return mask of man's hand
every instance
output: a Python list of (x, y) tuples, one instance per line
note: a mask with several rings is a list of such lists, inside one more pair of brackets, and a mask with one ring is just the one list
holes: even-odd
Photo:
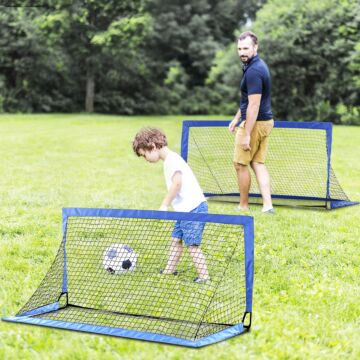
[(238, 124), (240, 120), (234, 119), (230, 122), (229, 126), (229, 130), (232, 134), (234, 132), (236, 127)]
[(167, 211), (168, 210), (168, 206), (164, 205), (161, 205), (159, 209), (159, 211)]
[(250, 134), (249, 136), (248, 134), (244, 136), (242, 140), (240, 146), (241, 144), (241, 146), (244, 151), (249, 151), (251, 150), (250, 143)]
[(228, 129), (229, 127), (229, 131), (232, 133), (234, 132), (236, 127), (239, 123), (241, 119), (241, 112), (240, 108), (239, 108), (233, 119), (230, 123)]

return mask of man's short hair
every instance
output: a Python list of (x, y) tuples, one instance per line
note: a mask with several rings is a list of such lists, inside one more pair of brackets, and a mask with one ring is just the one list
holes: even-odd
[(141, 129), (136, 135), (132, 143), (133, 149), (137, 156), (141, 156), (139, 152), (141, 149), (146, 151), (147, 150), (152, 151), (154, 144), (157, 149), (160, 149), (167, 145), (167, 141), (166, 136), (160, 129), (147, 127)]
[(238, 38), (238, 42), (239, 40), (243, 40), (248, 37), (250, 37), (251, 38), (254, 45), (257, 45), (258, 41), (257, 37), (254, 33), (250, 31), (245, 31), (247, 32), (243, 32)]

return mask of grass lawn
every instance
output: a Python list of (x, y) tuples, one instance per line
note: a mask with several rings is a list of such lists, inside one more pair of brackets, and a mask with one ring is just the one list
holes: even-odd
[[(323, 211), (278, 207), (274, 217), (261, 215), (259, 206), (252, 206), (251, 213), (255, 219), (255, 271), (253, 323), (250, 333), (198, 350), (154, 343), (1, 322), (0, 327), (0, 359), (244, 359), (360, 359), (360, 254), (358, 247), (360, 236), (360, 205), (332, 211)], [(53, 261), (61, 240), (61, 208), (66, 207), (92, 207), (158, 209), (165, 192), (162, 164), (149, 164), (132, 153), (131, 140), (139, 128), (150, 125), (160, 127), (166, 131), (170, 147), (179, 152), (183, 117), (130, 117), (74, 114), (70, 115), (0, 115), (0, 238), (0, 296), (1, 316), (14, 315), (25, 303), (37, 287)], [(360, 127), (334, 127), (333, 136), (332, 164), (340, 183), (351, 200), (360, 200)], [(214, 213), (235, 214), (234, 204), (209, 202), (209, 210)], [(206, 117), (210, 119), (223, 119), (226, 117)]]

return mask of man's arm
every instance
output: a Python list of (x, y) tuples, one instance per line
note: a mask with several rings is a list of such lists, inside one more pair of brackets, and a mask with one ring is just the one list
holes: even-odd
[(261, 98), (261, 94), (253, 94), (248, 96), (248, 105), (246, 113), (246, 121), (244, 129), (245, 129), (245, 136), (241, 144), (243, 150), (251, 150), (250, 145), (250, 136), (256, 121), (259, 111)]
[(230, 123), (229, 126), (229, 130), (230, 132), (234, 132), (236, 127), (240, 121), (241, 119), (241, 110), (239, 109), (233, 119)]
[(182, 185), (182, 175), (180, 171), (176, 171), (172, 178), (172, 183), (169, 189), (167, 194), (164, 199), (160, 207), (160, 210), (166, 211), (180, 190)]

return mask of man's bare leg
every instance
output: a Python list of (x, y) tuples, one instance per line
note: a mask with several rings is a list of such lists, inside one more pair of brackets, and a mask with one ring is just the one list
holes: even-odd
[(163, 271), (162, 273), (165, 274), (171, 274), (175, 271), (178, 264), (180, 260), (183, 250), (183, 245), (180, 239), (175, 238), (171, 238), (171, 244), (168, 262), (166, 267)]
[(258, 185), (259, 186), (263, 201), (263, 206), (262, 211), (266, 211), (273, 208), (271, 197), (271, 193), (270, 178), (268, 171), (266, 167), (263, 163), (252, 162), (251, 165), (255, 173)]
[(240, 195), (240, 201), (239, 208), (244, 210), (249, 208), (248, 205), (249, 192), (251, 184), (251, 177), (248, 166), (237, 163), (234, 164), (236, 170), (237, 176)]

